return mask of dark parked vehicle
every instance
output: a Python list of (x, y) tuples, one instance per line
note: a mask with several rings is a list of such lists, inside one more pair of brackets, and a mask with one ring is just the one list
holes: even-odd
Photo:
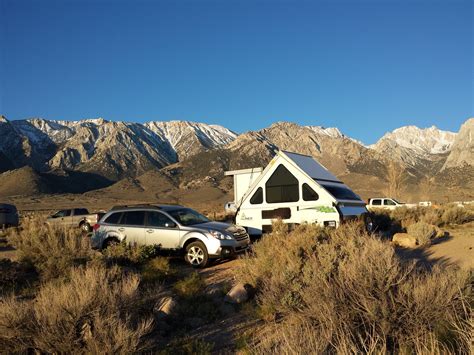
[(17, 209), (14, 205), (8, 204), (0, 204), (0, 229), (4, 229), (10, 227), (17, 227), (19, 224), (19, 218)]

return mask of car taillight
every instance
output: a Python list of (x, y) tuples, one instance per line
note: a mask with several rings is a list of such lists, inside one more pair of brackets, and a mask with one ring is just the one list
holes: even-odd
[(93, 227), (93, 231), (95, 231), (99, 229), (100, 228), (100, 224), (96, 223)]

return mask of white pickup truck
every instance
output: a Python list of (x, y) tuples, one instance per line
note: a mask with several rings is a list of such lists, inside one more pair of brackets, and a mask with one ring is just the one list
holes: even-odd
[(88, 210), (84, 208), (76, 208), (74, 209), (69, 209), (61, 210), (53, 214), (47, 218), (46, 223), (51, 224), (63, 226), (74, 227), (78, 227), (82, 229), (86, 234), (92, 231), (92, 226), (96, 224), (105, 213), (96, 213), (90, 214)]
[(392, 210), (399, 208), (405, 207), (406, 208), (413, 208), (417, 206), (417, 204), (409, 204), (397, 201), (397, 200), (393, 198), (389, 198), (384, 197), (380, 198), (373, 198), (369, 199), (368, 203), (365, 207), (369, 210), (385, 209)]

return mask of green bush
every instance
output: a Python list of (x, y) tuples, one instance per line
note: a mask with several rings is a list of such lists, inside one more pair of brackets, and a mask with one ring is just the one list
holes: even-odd
[(203, 293), (205, 288), (205, 284), (202, 278), (197, 272), (193, 272), (193, 273), (184, 279), (179, 281), (175, 283), (174, 288), (175, 292), (181, 297), (185, 298), (189, 298)]
[(158, 257), (147, 261), (141, 269), (142, 280), (146, 282), (157, 282), (163, 281), (175, 275), (175, 270), (170, 266), (169, 259), (164, 257)]
[(144, 263), (148, 260), (157, 256), (158, 254), (159, 248), (155, 246), (151, 245), (142, 245), (130, 244), (124, 241), (121, 243), (107, 247), (103, 253), (108, 260), (121, 265), (134, 265)]
[(310, 226), (303, 226), (290, 233), (273, 233), (265, 236), (254, 245), (254, 257), (245, 257), (236, 273), (239, 281), (257, 286), (257, 303), (266, 323), (256, 334), (251, 345), (251, 353), (410, 353), (468, 352), (470, 341), (469, 319), (471, 312), (465, 296), (466, 274), (452, 269), (442, 270), (436, 267), (432, 270), (416, 269), (413, 264), (400, 261), (390, 244), (378, 240), (348, 223), (335, 230), (324, 230)]

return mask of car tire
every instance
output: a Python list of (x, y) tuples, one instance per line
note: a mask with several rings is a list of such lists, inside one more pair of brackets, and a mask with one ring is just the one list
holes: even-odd
[(80, 227), (83, 232), (86, 233), (86, 234), (91, 232), (92, 230), (92, 229), (89, 223), (88, 222), (84, 222), (82, 223), (81, 223)]
[(369, 234), (375, 231), (375, 225), (374, 220), (370, 214), (365, 217), (365, 228), (366, 230)]
[(202, 268), (206, 266), (208, 262), (209, 258), (208, 254), (207, 249), (203, 243), (199, 241), (195, 241), (187, 245), (185, 251), (185, 261), (190, 265), (195, 268)]

